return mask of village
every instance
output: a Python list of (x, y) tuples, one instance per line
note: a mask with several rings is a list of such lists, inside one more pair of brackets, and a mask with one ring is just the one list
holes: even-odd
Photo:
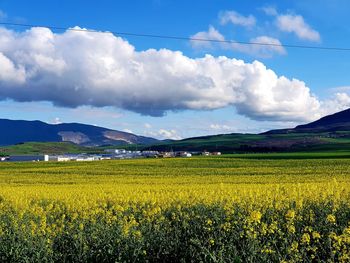
[(221, 152), (210, 152), (206, 151), (200, 152), (176, 151), (167, 152), (153, 151), (134, 151), (122, 149), (105, 149), (103, 154), (88, 154), (84, 153), (78, 154), (71, 154), (51, 155), (47, 154), (39, 155), (17, 155), (2, 157), (1, 156), (0, 161), (5, 162), (30, 162), (41, 161), (50, 162), (48, 161), (56, 162), (79, 161), (95, 161), (108, 160), (125, 159), (148, 158), (189, 158), (189, 157), (202, 155), (203, 156), (217, 155), (221, 155)]

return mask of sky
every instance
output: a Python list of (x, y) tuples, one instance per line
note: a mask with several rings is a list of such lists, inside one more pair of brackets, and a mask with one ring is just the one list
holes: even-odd
[[(246, 133), (257, 133), (272, 129), (292, 127), (350, 107), (350, 51), (307, 48), (292, 48), (287, 46), (334, 47), (350, 49), (350, 3), (346, 0), (293, 0), (275, 1), (195, 0), (191, 1), (179, 0), (97, 1), (38, 0), (34, 1), (14, 0), (0, 0), (0, 22), (33, 25), (28, 27), (0, 25), (0, 118), (32, 120), (39, 120), (49, 123), (73, 122), (86, 123), (162, 139), (178, 139), (202, 135), (241, 132)], [(189, 39), (178, 40), (163, 38), (153, 38), (119, 34), (123, 33), (175, 36)], [(269, 44), (275, 45), (247, 45), (229, 41)], [(219, 42), (195, 41), (190, 39), (211, 39)], [(75, 30), (53, 30), (51, 26)]]

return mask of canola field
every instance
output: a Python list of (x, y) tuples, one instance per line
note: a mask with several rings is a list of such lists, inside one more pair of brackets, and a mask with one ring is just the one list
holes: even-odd
[(235, 156), (162, 159), (123, 160), (82, 163), (77, 162), (61, 163), (0, 163), (0, 262), (350, 262), (350, 159), (343, 158), (281, 159), (266, 156), (259, 159), (248, 159)]

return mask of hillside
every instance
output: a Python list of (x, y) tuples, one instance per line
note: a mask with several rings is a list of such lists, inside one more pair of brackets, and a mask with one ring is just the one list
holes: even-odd
[[(291, 152), (350, 151), (350, 109), (321, 118), (316, 121), (289, 129), (272, 130), (261, 134), (242, 134), (236, 133), (197, 137), (174, 141), (170, 140), (160, 141), (150, 138), (90, 125), (76, 123), (52, 125), (37, 121), (20, 121), (0, 120), (1, 130), (0, 145), (17, 144), (10, 147), (0, 148), (0, 153), (53, 153), (101, 151), (105, 148), (118, 147), (133, 150), (185, 151), (220, 151), (226, 153)], [(31, 143), (19, 144), (19, 143), (32, 141), (41, 142), (74, 142), (67, 144), (51, 144), (45, 143), (39, 144)]]
[(102, 153), (104, 149), (100, 149), (96, 147), (88, 147), (82, 146), (69, 142), (29, 142), (25, 143), (22, 143), (14, 145), (0, 147), (0, 156), (9, 155), (31, 155), (52, 154), (78, 153)]
[(310, 132), (310, 133), (327, 132), (350, 131), (350, 109), (349, 109), (330, 115), (324, 117), (320, 119), (310, 123), (302, 125), (297, 126), (291, 129), (285, 129), (273, 130), (263, 133), (266, 134), (276, 134), (297, 133), (301, 133)]
[(30, 121), (14, 120), (0, 119), (0, 146), (12, 145), (27, 142), (72, 142), (79, 145), (88, 146), (114, 145), (135, 144), (146, 144), (159, 142), (158, 140), (149, 137), (139, 136), (129, 133), (86, 124), (74, 123), (49, 124), (39, 121)]
[(350, 151), (350, 109), (321, 118), (321, 119), (304, 125), (300, 125), (294, 128), (288, 129), (273, 130), (259, 134), (227, 134), (207, 136), (192, 138), (171, 142), (164, 142), (153, 145), (146, 146), (142, 149), (167, 150), (209, 151), (220, 151), (228, 153), (266, 152), (303, 152), (307, 151), (311, 152), (322, 151)]
[(300, 131), (346, 131), (350, 131), (350, 109), (349, 109), (330, 115), (326, 116), (316, 121), (304, 125), (300, 125), (295, 128), (295, 130)]

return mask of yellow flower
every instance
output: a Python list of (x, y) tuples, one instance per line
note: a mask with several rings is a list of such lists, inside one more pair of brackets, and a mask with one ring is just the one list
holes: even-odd
[(254, 222), (255, 222), (259, 223), (261, 219), (262, 215), (259, 211), (252, 211), (250, 215), (250, 219)]
[(298, 246), (299, 246), (298, 242), (294, 241), (292, 244), (291, 249), (291, 251), (295, 252), (298, 251)]
[(350, 236), (350, 226), (347, 226), (349, 227), (345, 228), (343, 232), (345, 232), (343, 233)]
[(305, 233), (302, 235), (301, 242), (305, 244), (309, 244), (310, 243), (310, 239), (311, 239), (309, 234), (307, 233)]
[(327, 221), (330, 223), (335, 223), (336, 222), (336, 218), (333, 214), (329, 214), (327, 217)]
[(295, 233), (295, 229), (294, 225), (288, 225), (287, 228), (289, 233), (295, 234), (293, 233)]
[(138, 230), (134, 232), (134, 236), (137, 238), (140, 238), (142, 235), (141, 231), (138, 231)]
[(295, 216), (295, 211), (293, 210), (288, 210), (285, 216), (287, 220), (293, 220)]
[(278, 225), (276, 221), (274, 221), (269, 225), (268, 232), (271, 234), (275, 233), (278, 229)]
[(312, 232), (312, 235), (313, 239), (320, 239), (321, 237), (320, 233), (316, 232), (318, 231), (313, 231), (315, 232)]
[(222, 225), (221, 226), (223, 230), (228, 231), (230, 230), (231, 226), (232, 225), (228, 222), (227, 222)]
[(276, 252), (275, 251), (269, 248), (265, 248), (261, 250), (261, 253), (271, 254)]
[(266, 235), (267, 233), (268, 227), (266, 223), (262, 223), (261, 226), (261, 233), (262, 235)]

